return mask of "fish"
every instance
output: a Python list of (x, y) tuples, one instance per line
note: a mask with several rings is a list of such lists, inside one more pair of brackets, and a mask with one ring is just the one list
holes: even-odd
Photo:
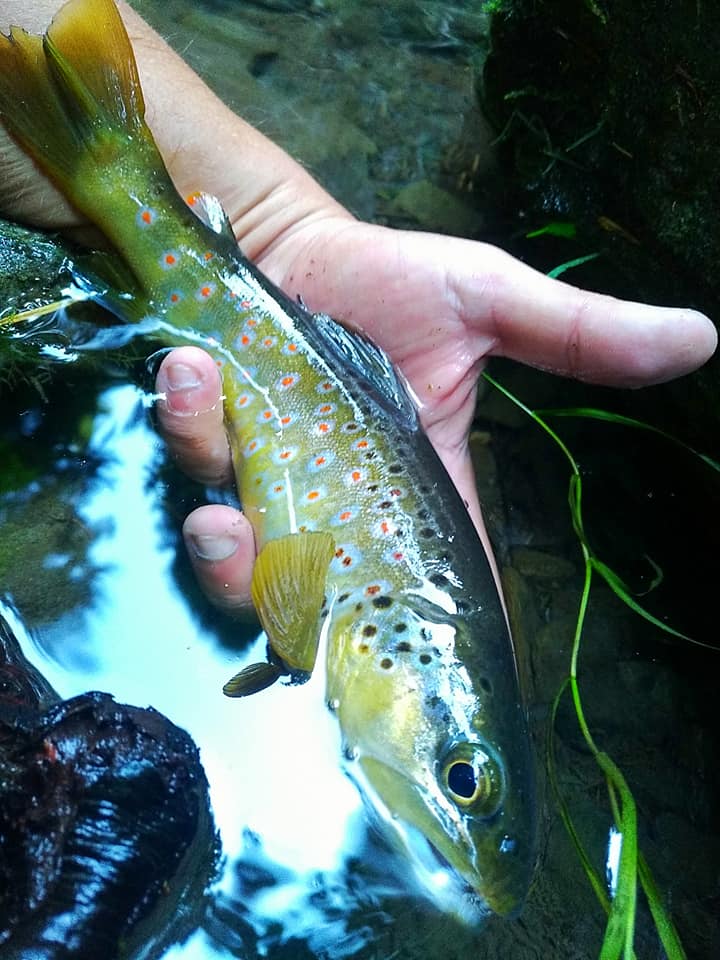
[(464, 504), (422, 428), (412, 392), (383, 351), (369, 339), (284, 294), (242, 255), (219, 200), (200, 190), (184, 198), (177, 194), (144, 119), (143, 94), (127, 32), (112, 0), (68, 0), (41, 37), (16, 28), (0, 39), (0, 117), (11, 135), (87, 219), (100, 228), (123, 263), (103, 286), (76, 271), (75, 284), (120, 319), (167, 346), (196, 343), (213, 356), (222, 377), (225, 416), (240, 500), (254, 531), (258, 553), (251, 594), (268, 643), (268, 660), (243, 669), (223, 688), (228, 696), (254, 695), (281, 677), (291, 686), (324, 669), (327, 704), (339, 723), (347, 772), (427, 895), (466, 921), (516, 914), (527, 895), (535, 860), (535, 811), (530, 743), (514, 648), (494, 573)]

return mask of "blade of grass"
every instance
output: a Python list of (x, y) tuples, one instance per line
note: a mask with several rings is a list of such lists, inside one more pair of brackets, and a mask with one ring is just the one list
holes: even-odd
[(720, 463), (707, 455), (698, 451), (678, 438), (657, 427), (640, 420), (596, 408), (586, 407), (578, 407), (576, 408), (555, 408), (539, 409), (535, 411), (540, 417), (573, 417), (594, 419), (632, 427), (653, 433), (678, 446), (697, 457), (714, 470), (720, 472)]
[(70, 305), (75, 301), (71, 298), (64, 298), (59, 300), (23, 311), (9, 314), (5, 316), (0, 317), (0, 327), (11, 326), (25, 321), (39, 318), (46, 315), (54, 313), (65, 307)]

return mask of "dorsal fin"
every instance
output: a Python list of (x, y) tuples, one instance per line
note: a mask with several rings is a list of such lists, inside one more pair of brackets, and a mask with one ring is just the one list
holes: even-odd
[(326, 314), (313, 314), (303, 326), (310, 342), (315, 341), (319, 352), (342, 379), (349, 377), (362, 386), (365, 394), (374, 400), (385, 410), (401, 418), (407, 429), (418, 429), (417, 409), (405, 381), (397, 371), (386, 353), (371, 340), (362, 334), (349, 330)]

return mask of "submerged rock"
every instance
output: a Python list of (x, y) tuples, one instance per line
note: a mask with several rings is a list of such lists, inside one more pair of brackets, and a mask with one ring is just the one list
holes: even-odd
[(215, 837), (205, 776), (192, 738), (154, 710), (117, 704), (108, 693), (91, 692), (62, 701), (23, 656), (7, 624), (0, 615), (0, 952), (5, 960), (31, 957), (40, 960), (152, 957), (189, 933), (215, 862)]

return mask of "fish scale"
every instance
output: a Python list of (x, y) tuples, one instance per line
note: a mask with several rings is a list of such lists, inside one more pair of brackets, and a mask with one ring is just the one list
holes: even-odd
[(219, 202), (198, 190), (184, 200), (176, 193), (144, 120), (143, 96), (130, 43), (113, 0), (69, 0), (41, 39), (18, 30), (0, 40), (0, 116), (9, 131), (75, 206), (103, 231), (120, 258), (104, 282), (76, 272), (79, 289), (166, 346), (194, 342), (214, 356), (222, 377), (225, 419), (240, 496), (259, 548), (251, 594), (268, 637), (269, 662), (248, 667), (225, 685), (229, 695), (254, 694), (285, 673), (299, 680), (314, 670), (321, 633), (326, 637), (327, 700), (341, 727), (348, 771), (405, 859), (417, 886), (440, 907), (473, 924), (491, 912), (506, 915), (518, 911), (528, 888), (534, 860), (534, 799), (529, 744), (512, 643), (493, 573), (463, 502), (421, 428), (411, 396), (384, 353), (367, 340), (288, 298), (241, 255)]

